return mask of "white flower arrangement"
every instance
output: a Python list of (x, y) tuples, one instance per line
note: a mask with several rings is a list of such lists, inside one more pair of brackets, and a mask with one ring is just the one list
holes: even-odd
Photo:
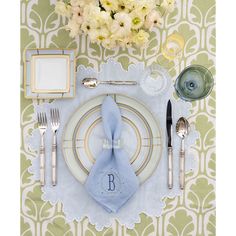
[(163, 23), (163, 16), (167, 13), (173, 11), (175, 6), (175, 0), (67, 0), (67, 3), (61, 0), (56, 3), (55, 11), (58, 14), (69, 19), (65, 28), (70, 31), (70, 36), (75, 37), (83, 33), (88, 35), (92, 42), (101, 44), (106, 48), (111, 49), (119, 46), (124, 47), (136, 46), (140, 47), (144, 46), (148, 41), (150, 36), (149, 32), (155, 27), (161, 27)]

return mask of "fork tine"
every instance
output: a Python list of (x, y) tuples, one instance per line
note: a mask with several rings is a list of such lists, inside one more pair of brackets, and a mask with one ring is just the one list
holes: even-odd
[(60, 121), (59, 118), (59, 111), (60, 110), (56, 109), (57, 122), (57, 124), (58, 126)]
[(42, 113), (42, 123), (44, 127), (45, 125), (45, 119), (43, 111)]
[(42, 117), (42, 113), (40, 112), (39, 114), (40, 124), (41, 126), (43, 122)]
[(53, 108), (52, 112), (53, 110), (53, 124), (56, 125), (55, 113), (55, 109)]
[(52, 109), (50, 109), (50, 115), (51, 123), (53, 126), (53, 118)]
[(45, 119), (45, 126), (47, 126), (47, 118), (46, 113), (44, 113)]
[(39, 112), (38, 114), (37, 112), (37, 116), (38, 126), (40, 123)]

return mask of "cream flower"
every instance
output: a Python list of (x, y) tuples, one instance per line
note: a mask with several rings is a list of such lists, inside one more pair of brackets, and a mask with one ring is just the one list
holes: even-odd
[(107, 11), (113, 11), (113, 12), (118, 10), (118, 1), (116, 0), (100, 0), (100, 2), (103, 8)]
[(118, 11), (120, 12), (124, 12), (129, 13), (133, 10), (135, 9), (136, 0), (118, 0)]
[(80, 5), (81, 0), (70, 0), (70, 2), (71, 6), (75, 6), (75, 7)]
[(83, 32), (87, 34), (92, 30), (93, 30), (93, 29), (90, 24), (90, 22), (86, 21), (85, 21), (81, 24), (81, 28)]
[(158, 27), (162, 26), (163, 22), (163, 19), (158, 11), (154, 10), (153, 9), (150, 13), (150, 14), (147, 15), (144, 26), (146, 26), (144, 27), (150, 30), (155, 26), (159, 26)]
[(144, 16), (146, 16), (148, 14), (156, 7), (155, 0), (143, 0), (141, 1), (137, 1), (137, 5), (136, 7), (137, 11), (141, 12), (139, 13), (142, 14)]
[(97, 0), (70, 0), (70, 4), (73, 6), (77, 6), (84, 7), (89, 4), (92, 4), (98, 6), (99, 4)]
[(69, 20), (67, 27), (68, 30), (70, 30), (70, 37), (74, 38), (75, 37), (80, 34), (80, 24), (77, 23), (77, 21), (72, 19), (73, 20)]
[(67, 5), (63, 2), (62, 1), (58, 1), (56, 4), (55, 8), (55, 12), (60, 15), (68, 17), (70, 17), (71, 13), (70, 9), (71, 10), (69, 5)]
[(113, 22), (111, 26), (111, 30), (113, 34), (114, 35), (118, 37), (128, 36), (126, 35), (130, 34), (131, 30), (132, 23), (129, 14), (121, 12), (122, 13), (116, 13), (114, 16), (115, 20)]
[(131, 18), (132, 25), (132, 29), (139, 29), (143, 26), (144, 22), (144, 18), (140, 13), (139, 11), (132, 11), (129, 15)]
[(123, 48), (128, 48), (132, 46), (132, 37), (130, 36), (127, 37), (118, 39), (119, 45)]
[(83, 11), (81, 7), (76, 6), (72, 6), (71, 9), (72, 15), (72, 19), (76, 21), (77, 21), (78, 24), (82, 24), (83, 20)]
[(161, 7), (163, 7), (168, 13), (169, 11), (169, 13), (174, 11), (175, 7), (175, 0), (163, 0), (162, 5), (161, 3)]
[(112, 49), (118, 46), (117, 45), (117, 44), (115, 40), (114, 41), (111, 37), (109, 38), (108, 38), (102, 41), (102, 44), (105, 48)]
[(103, 25), (107, 25), (109, 26), (112, 22), (113, 20), (111, 16), (108, 12), (103, 11), (99, 11), (101, 12), (95, 16), (101, 27)]
[(148, 41), (150, 35), (148, 35), (150, 34), (144, 31), (145, 30), (140, 30), (139, 32), (133, 35), (133, 42), (138, 46), (144, 46)]
[(98, 42), (100, 43), (104, 41), (108, 38), (110, 34), (108, 30), (108, 28), (107, 30), (104, 26), (104, 28), (95, 30), (91, 30), (89, 33), (90, 38), (92, 42)]
[(83, 9), (83, 13), (86, 18), (88, 18), (92, 17), (92, 18), (98, 14), (100, 13), (100, 7), (97, 6), (92, 4), (90, 4), (86, 5)]

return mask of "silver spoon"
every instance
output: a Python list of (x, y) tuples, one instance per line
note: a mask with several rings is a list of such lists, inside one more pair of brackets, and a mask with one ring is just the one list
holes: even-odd
[(99, 84), (103, 84), (118, 85), (137, 85), (137, 82), (135, 81), (100, 81), (95, 78), (85, 78), (82, 80), (82, 84), (87, 88), (96, 88)]
[(176, 125), (176, 130), (177, 134), (181, 139), (180, 159), (180, 173), (179, 177), (180, 183), (180, 188), (183, 189), (184, 189), (185, 181), (185, 152), (184, 141), (188, 134), (189, 134), (190, 130), (190, 126), (188, 120), (183, 117), (181, 117), (178, 121)]

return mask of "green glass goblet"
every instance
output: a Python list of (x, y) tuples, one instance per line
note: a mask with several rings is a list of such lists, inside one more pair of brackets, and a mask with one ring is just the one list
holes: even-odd
[(180, 73), (180, 74), (176, 80), (175, 85), (175, 89), (178, 96), (182, 99), (186, 101), (193, 101), (202, 99), (208, 96), (211, 92), (213, 88), (214, 84), (214, 79), (210, 71), (206, 68), (200, 65), (192, 65), (187, 67)]

